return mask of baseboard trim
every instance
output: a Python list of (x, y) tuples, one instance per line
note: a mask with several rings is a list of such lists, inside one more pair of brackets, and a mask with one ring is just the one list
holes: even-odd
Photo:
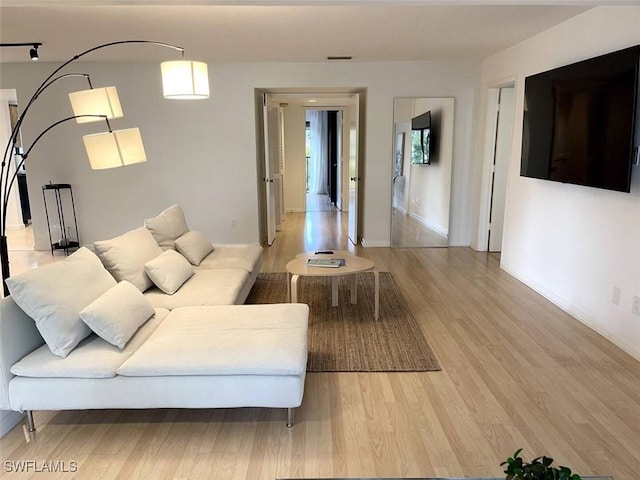
[(570, 302), (554, 293), (536, 281), (532, 279), (515, 268), (502, 262), (500, 267), (506, 272), (532, 289), (559, 308), (564, 311), (589, 328), (602, 336), (634, 358), (640, 361), (640, 351), (635, 347), (629, 343), (613, 337), (610, 333), (604, 330), (597, 325), (592, 316)]
[(361, 243), (362, 247), (367, 248), (372, 248), (389, 247), (391, 246), (390, 241), (368, 241), (363, 238), (362, 240), (361, 238)]
[(0, 410), (0, 438), (2, 438), (9, 432), (25, 418), (26, 414), (24, 413), (13, 411)]
[(469, 242), (462, 242), (452, 241), (450, 238), (449, 241), (448, 246), (451, 247), (462, 247), (471, 248)]
[(448, 236), (448, 229), (440, 225), (434, 223), (414, 213), (410, 212), (409, 217), (426, 227), (437, 232), (438, 233), (446, 237)]

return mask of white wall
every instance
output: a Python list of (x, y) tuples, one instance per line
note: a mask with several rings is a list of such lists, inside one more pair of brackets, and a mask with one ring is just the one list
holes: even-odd
[[(506, 78), (516, 78), (516, 96), (513, 147), (508, 173), (504, 239), (501, 264), (503, 268), (636, 357), (640, 360), (640, 317), (631, 314), (632, 296), (640, 293), (640, 168), (634, 167), (634, 190), (629, 194), (519, 177), (524, 81), (525, 76), (640, 43), (640, 7), (597, 7), (485, 60), (482, 65), (482, 85), (483, 97), (488, 88)], [(622, 290), (619, 307), (611, 302), (614, 286)], [(481, 159), (482, 142), (478, 140), (477, 157)], [(477, 119), (483, 119), (486, 113), (478, 111)], [(481, 138), (483, 133), (480, 129), (476, 137)]]
[[(288, 87), (321, 88), (326, 87), (367, 88), (366, 140), (362, 173), (364, 187), (363, 236), (368, 246), (389, 246), (391, 205), (391, 160), (393, 156), (393, 98), (401, 96), (429, 97), (451, 96), (456, 98), (456, 107), (451, 238), (454, 244), (469, 244), (470, 238), (472, 164), (471, 159), (472, 118), (479, 69), (477, 64), (459, 63), (350, 63), (328, 64), (241, 63), (209, 64), (212, 98), (207, 101), (182, 102), (162, 99), (159, 66), (154, 64), (84, 63), (74, 65), (73, 70), (90, 73), (95, 86), (117, 85), (125, 117), (112, 123), (114, 128), (140, 126), (148, 158), (147, 163), (108, 171), (90, 171), (82, 143), (82, 134), (102, 131), (102, 127), (93, 124), (60, 126), (41, 141), (29, 160), (33, 220), (38, 249), (47, 247), (40, 188), (47, 181), (71, 183), (74, 188), (82, 243), (88, 243), (115, 235), (142, 224), (142, 220), (175, 202), (183, 205), (190, 225), (220, 243), (257, 241), (259, 237), (256, 162), (254, 89)], [(59, 118), (72, 114), (66, 92), (86, 88), (79, 79), (65, 79), (44, 93), (35, 105), (23, 129), (26, 144), (41, 130)], [(57, 64), (4, 64), (0, 88), (17, 88), (19, 101), (24, 102), (40, 82)], [(237, 229), (230, 228), (232, 219), (237, 219)]]

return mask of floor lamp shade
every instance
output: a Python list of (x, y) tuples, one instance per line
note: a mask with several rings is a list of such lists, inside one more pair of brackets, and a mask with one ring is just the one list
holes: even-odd
[(102, 120), (98, 115), (104, 115), (109, 119), (119, 118), (123, 117), (123, 112), (120, 103), (117, 91), (115, 86), (98, 88), (81, 91), (73, 92), (69, 94), (72, 107), (75, 116), (88, 115), (93, 115), (96, 117), (82, 117), (76, 119), (77, 123), (84, 123)]
[(200, 99), (209, 98), (209, 84), (207, 64), (202, 62), (181, 60), (177, 61), (168, 61), (161, 64), (164, 97), (171, 99)]
[(119, 130), (97, 134), (87, 135), (83, 137), (84, 142), (91, 168), (95, 170), (106, 169), (141, 163), (146, 161), (146, 156), (139, 129), (137, 128)]

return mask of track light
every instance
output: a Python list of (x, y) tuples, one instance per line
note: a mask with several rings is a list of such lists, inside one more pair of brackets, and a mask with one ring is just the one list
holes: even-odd
[(30, 49), (30, 56), (31, 60), (36, 61), (39, 59), (38, 52), (38, 44), (34, 44), (33, 46), (34, 47)]
[(31, 46), (30, 52), (30, 56), (31, 60), (36, 61), (39, 59), (38, 51), (38, 47), (43, 44), (40, 42), (30, 42), (26, 43), (0, 43), (0, 47), (27, 47)]

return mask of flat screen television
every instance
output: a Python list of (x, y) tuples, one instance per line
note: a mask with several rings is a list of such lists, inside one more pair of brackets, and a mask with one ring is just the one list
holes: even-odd
[(525, 88), (521, 176), (626, 192), (630, 191), (632, 162), (640, 142), (640, 108), (638, 96), (640, 45), (526, 77)]
[(411, 122), (412, 126), (412, 154), (411, 158), (412, 164), (430, 164), (431, 140), (431, 112), (428, 111), (413, 118)]

